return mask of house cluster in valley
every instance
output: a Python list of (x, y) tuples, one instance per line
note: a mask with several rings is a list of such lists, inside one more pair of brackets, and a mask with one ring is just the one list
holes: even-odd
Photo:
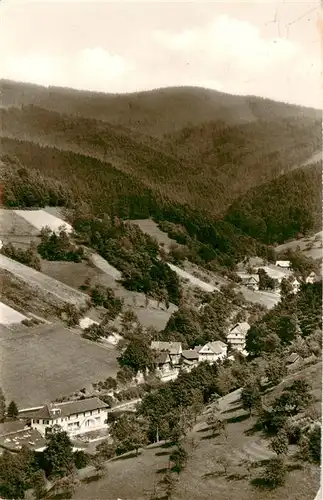
[(182, 349), (181, 342), (152, 341), (150, 346), (155, 355), (155, 359), (156, 373), (162, 381), (166, 381), (176, 379), (181, 370), (189, 372), (200, 363), (205, 361), (212, 363), (225, 359), (234, 359), (232, 354), (228, 356), (228, 343), (233, 351), (238, 351), (244, 355), (248, 354), (245, 349), (246, 341), (246, 336), (250, 326), (246, 321), (235, 325), (230, 329), (226, 337), (227, 343), (218, 340), (209, 342), (204, 345), (197, 346), (192, 349)]

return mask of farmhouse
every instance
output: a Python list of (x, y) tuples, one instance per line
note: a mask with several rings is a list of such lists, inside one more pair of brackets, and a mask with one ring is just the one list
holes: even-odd
[(182, 346), (181, 342), (170, 342), (156, 341), (152, 341), (151, 344), (151, 348), (153, 351), (166, 352), (168, 353), (171, 361), (172, 365), (177, 365), (179, 362), (181, 357), (182, 351)]
[(207, 361), (213, 363), (217, 361), (226, 357), (227, 355), (227, 346), (224, 342), (220, 341), (215, 341), (207, 343), (203, 346), (198, 346), (194, 349), (198, 352), (198, 361), (200, 362)]
[(76, 401), (61, 403), (53, 403), (44, 406), (31, 418), (31, 427), (39, 432), (43, 436), (45, 436), (46, 428), (58, 425), (71, 436), (77, 435), (96, 430), (107, 429), (108, 410), (108, 405), (96, 397)]
[(192, 368), (193, 368), (198, 365), (199, 359), (199, 354), (196, 349), (191, 349), (187, 350), (183, 350), (182, 352), (182, 356), (181, 360), (183, 369), (188, 372), (192, 370)]
[(156, 368), (156, 370), (158, 374), (162, 375), (166, 374), (170, 372), (172, 367), (170, 357), (167, 351), (160, 352), (156, 351), (154, 361)]
[(231, 329), (227, 335), (227, 340), (230, 344), (232, 348), (241, 352), (244, 351), (246, 343), (246, 337), (247, 333), (250, 328), (250, 326), (247, 322), (243, 322), (237, 324)]
[(241, 284), (252, 290), (256, 290), (255, 291), (259, 290), (259, 276), (256, 274), (251, 275), (242, 273), (238, 273), (238, 274), (241, 279)]

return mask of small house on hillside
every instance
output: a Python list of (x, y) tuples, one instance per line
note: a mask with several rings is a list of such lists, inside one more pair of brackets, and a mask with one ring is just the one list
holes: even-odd
[(191, 349), (189, 350), (183, 350), (181, 360), (183, 369), (186, 371), (191, 371), (194, 367), (198, 365), (199, 361), (199, 354), (196, 349)]
[(247, 274), (239, 273), (238, 274), (241, 279), (241, 284), (249, 289), (257, 291), (258, 289), (259, 291), (259, 276), (255, 274), (251, 275)]
[(150, 346), (152, 351), (166, 352), (168, 353), (172, 364), (176, 366), (179, 362), (181, 357), (182, 351), (182, 346), (181, 342), (174, 342), (156, 341), (152, 341)]
[(246, 343), (246, 337), (247, 333), (250, 328), (250, 327), (249, 323), (245, 322), (241, 322), (232, 327), (228, 334), (227, 335), (227, 340), (229, 344), (230, 344), (232, 348), (241, 352), (244, 351)]
[(307, 277), (305, 281), (308, 285), (308, 283), (313, 284), (321, 279), (313, 270)]
[(154, 362), (156, 369), (158, 375), (162, 375), (166, 374), (170, 372), (172, 368), (171, 360), (169, 355), (166, 351), (160, 352), (155, 351), (155, 354), (154, 358)]
[(95, 397), (86, 399), (61, 403), (53, 403), (43, 406), (38, 412), (34, 414), (31, 420), (31, 427), (39, 431), (41, 435), (45, 436), (47, 428), (58, 425), (71, 436), (77, 435), (96, 430), (107, 429), (108, 410), (109, 406), (98, 398)]
[(286, 260), (279, 260), (275, 262), (275, 266), (278, 267), (279, 267), (289, 270), (291, 268), (291, 264), (290, 261)]
[(200, 362), (207, 361), (213, 363), (219, 360), (224, 359), (227, 355), (227, 346), (224, 342), (220, 341), (214, 341), (208, 343), (203, 346), (198, 346), (194, 349), (198, 352), (198, 361)]

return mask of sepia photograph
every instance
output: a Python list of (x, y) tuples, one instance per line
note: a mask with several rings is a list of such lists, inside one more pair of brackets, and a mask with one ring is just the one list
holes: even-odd
[(0, 0), (0, 500), (321, 500), (322, 368), (322, 207), (323, 3), (317, 0)]

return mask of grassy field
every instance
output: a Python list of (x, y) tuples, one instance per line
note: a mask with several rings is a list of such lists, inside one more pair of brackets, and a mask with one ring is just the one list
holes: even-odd
[[(320, 476), (319, 466), (310, 465), (298, 470), (293, 457), (296, 450), (290, 446), (288, 461), (295, 464), (287, 474), (286, 484), (276, 490), (261, 490), (251, 485), (250, 480), (259, 477), (265, 461), (274, 456), (268, 446), (268, 440), (259, 432), (251, 432), (254, 422), (239, 406), (239, 390), (222, 398), (220, 404), (222, 414), (228, 423), (228, 437), (218, 436), (212, 437), (212, 431), (206, 423), (209, 407), (199, 418), (197, 424), (187, 438), (187, 448), (189, 459), (186, 467), (179, 477), (175, 493), (172, 497), (175, 500), (209, 500), (210, 498), (218, 500), (296, 500), (313, 500), (319, 488)], [(74, 499), (114, 500), (118, 498), (130, 500), (142, 500), (151, 498), (155, 485), (162, 477), (162, 472), (168, 467), (168, 457), (171, 449), (162, 444), (146, 448), (138, 458), (131, 453), (108, 463), (106, 476), (97, 482), (83, 483), (77, 490)], [(321, 362), (303, 371), (304, 375), (311, 380), (316, 394), (321, 381)], [(231, 462), (226, 476), (222, 473), (221, 466), (217, 464), (217, 458), (222, 454), (227, 454)], [(250, 473), (242, 464), (245, 459), (252, 461)], [(289, 381), (298, 376), (296, 373)]]
[(22, 217), (17, 214), (12, 210), (0, 209), (0, 239), (4, 239), (8, 236), (17, 236), (30, 237), (39, 235), (39, 230), (37, 229), (26, 220)]
[(140, 220), (132, 220), (131, 222), (139, 227), (143, 232), (148, 234), (152, 237), (156, 239), (159, 244), (163, 246), (167, 249), (173, 244), (177, 244), (177, 242), (169, 237), (166, 233), (160, 230), (156, 222), (151, 219), (142, 219)]
[(0, 330), (0, 384), (8, 400), (15, 400), (19, 408), (25, 408), (40, 405), (60, 397), (65, 396), (90, 384), (116, 375), (117, 365), (115, 348), (107, 346), (102, 346), (84, 339), (78, 333), (65, 329), (62, 325), (56, 324), (41, 325), (27, 329), (22, 328), (13, 333), (2, 326)]
[(167, 311), (162, 305), (158, 306), (157, 302), (151, 299), (147, 302), (144, 294), (126, 290), (115, 279), (110, 273), (104, 272), (96, 267), (85, 262), (78, 263), (68, 262), (52, 262), (41, 260), (42, 273), (78, 290), (87, 278), (91, 280), (91, 285), (100, 284), (114, 289), (116, 296), (124, 300), (125, 308), (129, 308), (136, 313), (141, 323), (146, 327), (152, 326), (158, 330), (162, 330), (166, 325), (171, 315), (177, 308), (172, 303)]
[(50, 320), (55, 318), (57, 311), (55, 305), (51, 299), (51, 297), (43, 293), (40, 289), (36, 289), (18, 277), (5, 270), (0, 269), (1, 295), (2, 301), (9, 306), (23, 314), (31, 313), (33, 314)]
[(50, 296), (52, 302), (60, 304), (63, 302), (69, 302), (79, 306), (85, 305), (88, 299), (87, 296), (78, 290), (76, 290), (33, 269), (8, 258), (3, 255), (0, 255), (0, 266), (1, 270), (8, 271), (21, 280), (27, 283), (28, 285), (46, 295)]

